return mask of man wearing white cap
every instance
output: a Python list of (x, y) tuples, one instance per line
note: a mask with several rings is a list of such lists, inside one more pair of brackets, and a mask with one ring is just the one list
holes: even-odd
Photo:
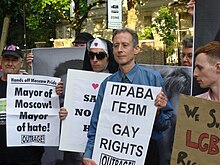
[(111, 42), (107, 40), (99, 38), (95, 38), (95, 39), (88, 42), (87, 45), (86, 53), (85, 53), (83, 69), (85, 70), (99, 72), (106, 72), (113, 73), (117, 71), (118, 69), (118, 65), (114, 59), (113, 50), (112, 48), (113, 46)]
[[(118, 65), (114, 58), (113, 51), (113, 46), (111, 42), (107, 40), (99, 38), (94, 38), (96, 39), (90, 40), (87, 44), (84, 58), (83, 69), (84, 70), (98, 72), (114, 73), (114, 72), (118, 71)], [(64, 162), (62, 162), (66, 165), (81, 165), (82, 163), (82, 153), (72, 152), (64, 152)], [(60, 114), (60, 119), (65, 119), (67, 115), (68, 111), (65, 107), (61, 107), (59, 114)]]

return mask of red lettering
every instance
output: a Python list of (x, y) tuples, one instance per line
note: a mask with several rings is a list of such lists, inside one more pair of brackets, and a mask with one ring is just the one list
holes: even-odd
[(191, 141), (191, 133), (192, 131), (191, 130), (187, 130), (186, 135), (186, 146), (193, 148), (198, 149), (198, 143), (194, 142)]
[[(210, 135), (207, 133), (202, 133), (198, 138), (198, 142), (193, 142), (191, 136), (192, 138), (192, 132), (191, 130), (187, 130), (186, 133), (186, 146), (191, 148), (198, 149), (202, 152), (204, 152), (208, 151), (207, 153), (211, 155), (215, 155), (219, 153), (219, 149), (218, 144), (220, 140), (219, 137), (218, 137), (214, 135)], [(205, 143), (205, 141), (208, 141), (208, 143)]]
[(202, 146), (202, 142), (205, 140), (203, 139), (209, 139), (209, 135), (206, 133), (202, 133), (199, 137), (198, 142), (200, 151), (204, 152), (208, 150), (208, 144), (206, 143), (205, 142)]
[(219, 142), (219, 137), (215, 136), (216, 135), (211, 135), (210, 140), (210, 146), (208, 152), (208, 154), (214, 155), (219, 153), (219, 147), (217, 145)]

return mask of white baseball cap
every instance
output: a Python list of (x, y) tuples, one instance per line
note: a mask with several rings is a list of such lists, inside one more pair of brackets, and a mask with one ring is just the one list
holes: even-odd
[(99, 48), (103, 49), (106, 54), (108, 55), (108, 52), (107, 43), (103, 40), (99, 38), (95, 38), (95, 39), (88, 42), (88, 47), (87, 47), (90, 52), (91, 47), (92, 48)]

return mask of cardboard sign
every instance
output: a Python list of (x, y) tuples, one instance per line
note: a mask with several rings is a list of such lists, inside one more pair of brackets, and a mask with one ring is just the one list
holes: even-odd
[(219, 132), (220, 126), (220, 103), (190, 96), (181, 95), (178, 113), (174, 142), (172, 156), (171, 164), (176, 165), (180, 164), (181, 165), (187, 164), (188, 165), (215, 165), (219, 164), (220, 159), (219, 152), (220, 130)]

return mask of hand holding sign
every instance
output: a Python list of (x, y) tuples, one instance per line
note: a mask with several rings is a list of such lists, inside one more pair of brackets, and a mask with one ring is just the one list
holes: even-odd
[(165, 107), (166, 107), (166, 105), (168, 101), (167, 97), (166, 96), (162, 90), (156, 97), (155, 101), (155, 105), (158, 109), (157, 110), (157, 115), (161, 114), (160, 113), (160, 110)]
[(65, 107), (61, 107), (59, 112), (59, 116), (61, 120), (63, 120), (67, 117), (68, 113), (68, 112)]
[(83, 164), (86, 165), (97, 165), (96, 162), (91, 159), (87, 158), (83, 158)]

